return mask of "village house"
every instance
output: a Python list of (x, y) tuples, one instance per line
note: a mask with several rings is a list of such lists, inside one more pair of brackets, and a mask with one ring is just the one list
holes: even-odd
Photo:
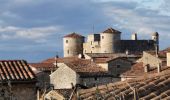
[(169, 65), (170, 59), (170, 55), (169, 55), (170, 53), (168, 52), (165, 53), (167, 54), (163, 53), (162, 52), (162, 51), (155, 53), (157, 52), (151, 51), (144, 51), (143, 53), (143, 57), (137, 61), (138, 62), (131, 67), (131, 68), (132, 69), (126, 72), (121, 75), (121, 80), (132, 79), (144, 76), (148, 74), (155, 75), (153, 74), (163, 72), (170, 69), (170, 63)]
[(54, 89), (70, 89), (74, 87), (77, 84), (87, 87), (90, 87), (102, 84), (105, 84), (109, 82), (117, 81), (118, 80), (113, 80), (112, 75), (111, 75), (103, 68), (99, 66), (93, 62), (89, 60), (81, 59), (76, 60), (71, 62), (66, 62), (58, 64), (58, 69), (51, 74), (50, 77), (51, 84), (55, 85), (54, 86)]
[(120, 75), (128, 70), (130, 70), (131, 66), (132, 66), (132, 62), (125, 58), (120, 57), (117, 57), (113, 58), (94, 58), (93, 61), (95, 63), (103, 68), (107, 71), (114, 76), (118, 78)]
[(26, 61), (22, 60), (1, 60), (0, 63), (0, 100), (36, 100), (37, 91), (36, 90), (36, 77), (34, 73), (27, 63)]

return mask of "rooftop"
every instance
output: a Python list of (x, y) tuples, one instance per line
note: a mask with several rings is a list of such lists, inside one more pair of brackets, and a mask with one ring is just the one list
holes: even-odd
[[(122, 74), (123, 77), (142, 77), (142, 76), (147, 74), (150, 75), (148, 74), (153, 75), (157, 73), (157, 67), (153, 68), (151, 68), (150, 67), (149, 72), (145, 73), (147, 72), (144, 72), (144, 67), (142, 66), (144, 66), (142, 62), (140, 62), (135, 64), (130, 68), (132, 69)], [(168, 71), (170, 71), (170, 67), (166, 66), (162, 66), (161, 68), (161, 72)]]
[(41, 62), (42, 63), (55, 63), (57, 59), (57, 63), (59, 63), (70, 62), (78, 59), (80, 59), (76, 56), (72, 57), (68, 57), (60, 58), (55, 59), (55, 57), (49, 58)]
[(2, 60), (4, 61), (0, 61), (0, 81), (6, 82), (10, 80), (10, 81), (14, 82), (18, 82), (31, 81), (35, 80), (35, 75), (31, 68), (29, 66), (26, 61), (22, 60)]
[(94, 73), (98, 74), (103, 73), (107, 73), (106, 70), (101, 67), (90, 60), (80, 59), (78, 60), (77, 60), (70, 62), (65, 63), (66, 65), (78, 73), (84, 74), (93, 73), (94, 75)]
[(75, 38), (83, 38), (85, 37), (81, 35), (76, 33), (72, 33), (70, 34), (69, 34), (65, 36), (64, 37), (64, 38), (68, 37)]
[(89, 89), (85, 89), (79, 90), (79, 95), (81, 100), (86, 100), (101, 99), (110, 100), (114, 100), (118, 99), (123, 98), (126, 100), (133, 100), (134, 98), (134, 89), (138, 95), (139, 96), (136, 96), (143, 100), (152, 100), (150, 99), (157, 100), (163, 99), (165, 100), (169, 100), (170, 98), (170, 72), (165, 73), (167, 74), (161, 74), (157, 76), (149, 77), (144, 77), (139, 79), (127, 81), (123, 81), (115, 83), (111, 83), (106, 85), (102, 85), (97, 87), (94, 87)]
[(102, 32), (105, 33), (109, 33), (120, 34), (121, 32), (112, 28), (109, 28), (104, 31)]

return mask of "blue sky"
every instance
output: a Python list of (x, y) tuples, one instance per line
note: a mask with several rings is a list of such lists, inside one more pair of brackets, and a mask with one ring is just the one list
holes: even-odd
[(93, 32), (93, 25), (94, 27), (94, 32), (97, 33), (101, 32), (107, 28), (112, 27), (122, 32), (122, 38), (126, 39), (130, 38), (131, 33), (137, 32), (140, 39), (150, 39), (153, 32), (157, 31), (160, 35), (160, 45), (161, 49), (163, 49), (170, 46), (170, 41), (169, 43), (170, 35), (170, 0), (1, 0), (0, 3), (0, 59), (24, 59), (30, 62), (35, 62), (40, 61), (49, 57), (54, 57), (57, 51), (60, 56), (62, 56), (62, 37), (67, 34), (73, 32), (80, 33), (85, 36)]

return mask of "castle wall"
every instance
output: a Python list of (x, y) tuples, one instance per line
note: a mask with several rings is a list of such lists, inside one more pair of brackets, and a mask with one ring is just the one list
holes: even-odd
[(119, 52), (125, 53), (127, 49), (130, 53), (142, 53), (143, 51), (154, 50), (155, 50), (154, 42), (155, 43), (153, 40), (121, 40), (120, 43), (120, 51)]
[(83, 44), (83, 53), (100, 53), (100, 34), (91, 34), (93, 35), (88, 35), (87, 42)]
[(72, 38), (68, 37), (63, 39), (64, 49), (64, 57), (69, 57), (74, 56), (80, 54), (84, 53), (83, 52), (83, 46), (84, 38)]
[(102, 33), (101, 36), (101, 52), (99, 53), (113, 53), (118, 52), (116, 51), (120, 48), (119, 47), (118, 45), (120, 44), (118, 44), (120, 40), (120, 34), (108, 33)]
[(100, 53), (100, 42), (98, 41), (94, 41), (92, 42), (87, 42), (83, 44), (83, 53)]

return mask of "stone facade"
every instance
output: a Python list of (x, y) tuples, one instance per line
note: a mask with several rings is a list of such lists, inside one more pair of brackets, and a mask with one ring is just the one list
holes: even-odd
[(162, 60), (157, 57), (155, 56), (157, 55), (153, 55), (147, 52), (143, 52), (143, 56), (141, 60), (142, 60), (143, 64), (145, 65), (149, 64), (149, 65), (151, 68), (156, 67), (160, 64), (161, 66), (162, 64)]
[[(0, 96), (0, 100), (36, 100), (36, 90), (35, 83), (26, 83), (28, 84), (20, 83), (22, 84), (16, 83), (18, 84), (13, 84), (11, 85), (11, 89), (10, 91), (10, 87), (6, 85), (0, 87), (0, 92), (1, 90)], [(4, 93), (1, 92), (4, 91)]]
[(54, 72), (50, 75), (50, 83), (54, 85), (54, 89), (66, 89), (73, 88), (71, 87), (75, 85), (80, 82), (77, 81), (79, 81), (78, 78), (79, 77), (78, 74), (66, 65), (64, 63), (59, 65), (61, 66)]
[(63, 41), (64, 45), (63, 48), (64, 46), (64, 57), (70, 57), (75, 55), (82, 54), (83, 53), (83, 49), (84, 37), (79, 35), (75, 33), (71, 33), (73, 34), (70, 34), (64, 37)]
[(168, 51), (167, 56), (167, 66), (170, 66), (170, 53)]
[(116, 77), (120, 75), (128, 70), (130, 70), (131, 66), (132, 66), (132, 62), (129, 61), (125, 59), (120, 58), (116, 58), (114, 59), (109, 61), (105, 63), (96, 63), (99, 65), (103, 68), (107, 70), (108, 72), (114, 76), (116, 76)]

